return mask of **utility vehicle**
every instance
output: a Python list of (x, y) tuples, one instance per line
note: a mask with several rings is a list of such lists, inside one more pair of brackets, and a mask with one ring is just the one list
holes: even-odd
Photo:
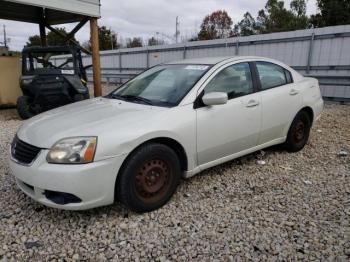
[(20, 81), (20, 85), (24, 96), (19, 97), (17, 103), (17, 109), (19, 114), (22, 119), (27, 119), (46, 111), (55, 108), (75, 102), (84, 100), (89, 98), (89, 92), (87, 86), (86, 68), (83, 64), (81, 50), (79, 47), (71, 46), (59, 46), (55, 47), (27, 47), (23, 49), (22, 56), (22, 76)]

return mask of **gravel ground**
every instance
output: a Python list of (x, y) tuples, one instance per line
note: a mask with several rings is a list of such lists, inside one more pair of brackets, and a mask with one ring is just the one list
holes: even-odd
[(276, 148), (253, 154), (206, 171), (191, 179), (182, 181), (176, 194), (167, 206), (152, 213), (140, 215), (130, 212), (118, 204), (84, 212), (72, 212), (56, 210), (44, 207), (32, 201), (17, 189), (7, 163), (8, 149), (10, 142), (21, 123), (13, 110), (0, 111), (0, 260), (19, 261), (57, 260), (62, 261), (84, 260), (187, 261), (308, 260), (350, 261), (350, 155), (338, 155), (342, 150), (350, 153), (350, 106), (338, 105), (327, 105), (322, 118), (313, 129), (310, 142), (303, 152), (293, 154), (289, 154)]

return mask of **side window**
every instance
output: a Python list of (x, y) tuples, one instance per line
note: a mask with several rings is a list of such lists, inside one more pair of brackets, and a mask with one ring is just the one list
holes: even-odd
[(249, 63), (239, 63), (241, 64), (236, 64), (228, 67), (224, 69), (215, 76), (209, 83), (204, 90), (205, 93), (218, 92), (224, 92), (228, 94), (228, 98), (230, 99), (250, 94), (254, 92), (252, 76), (250, 69)]
[(264, 90), (292, 83), (292, 78), (290, 72), (278, 65), (272, 63), (264, 62), (256, 62), (256, 64), (261, 84), (262, 91), (263, 90)]
[(285, 68), (285, 73), (288, 85), (289, 83), (293, 83), (293, 79), (291, 73), (287, 70)]

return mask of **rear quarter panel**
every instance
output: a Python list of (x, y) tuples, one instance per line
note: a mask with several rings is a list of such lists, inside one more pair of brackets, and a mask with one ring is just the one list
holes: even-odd
[(324, 104), (319, 86), (319, 83), (317, 79), (313, 78), (304, 77), (300, 82), (300, 89), (302, 93), (303, 108), (304, 107), (311, 107), (313, 111), (314, 115), (314, 121), (316, 121), (320, 116), (323, 110), (324, 106)]

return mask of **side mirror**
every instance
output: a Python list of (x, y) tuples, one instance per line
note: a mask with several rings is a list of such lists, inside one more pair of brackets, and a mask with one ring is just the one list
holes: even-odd
[(208, 106), (221, 105), (227, 104), (228, 101), (228, 97), (227, 93), (221, 92), (211, 92), (213, 93), (208, 93), (203, 96), (202, 100), (204, 104)]

